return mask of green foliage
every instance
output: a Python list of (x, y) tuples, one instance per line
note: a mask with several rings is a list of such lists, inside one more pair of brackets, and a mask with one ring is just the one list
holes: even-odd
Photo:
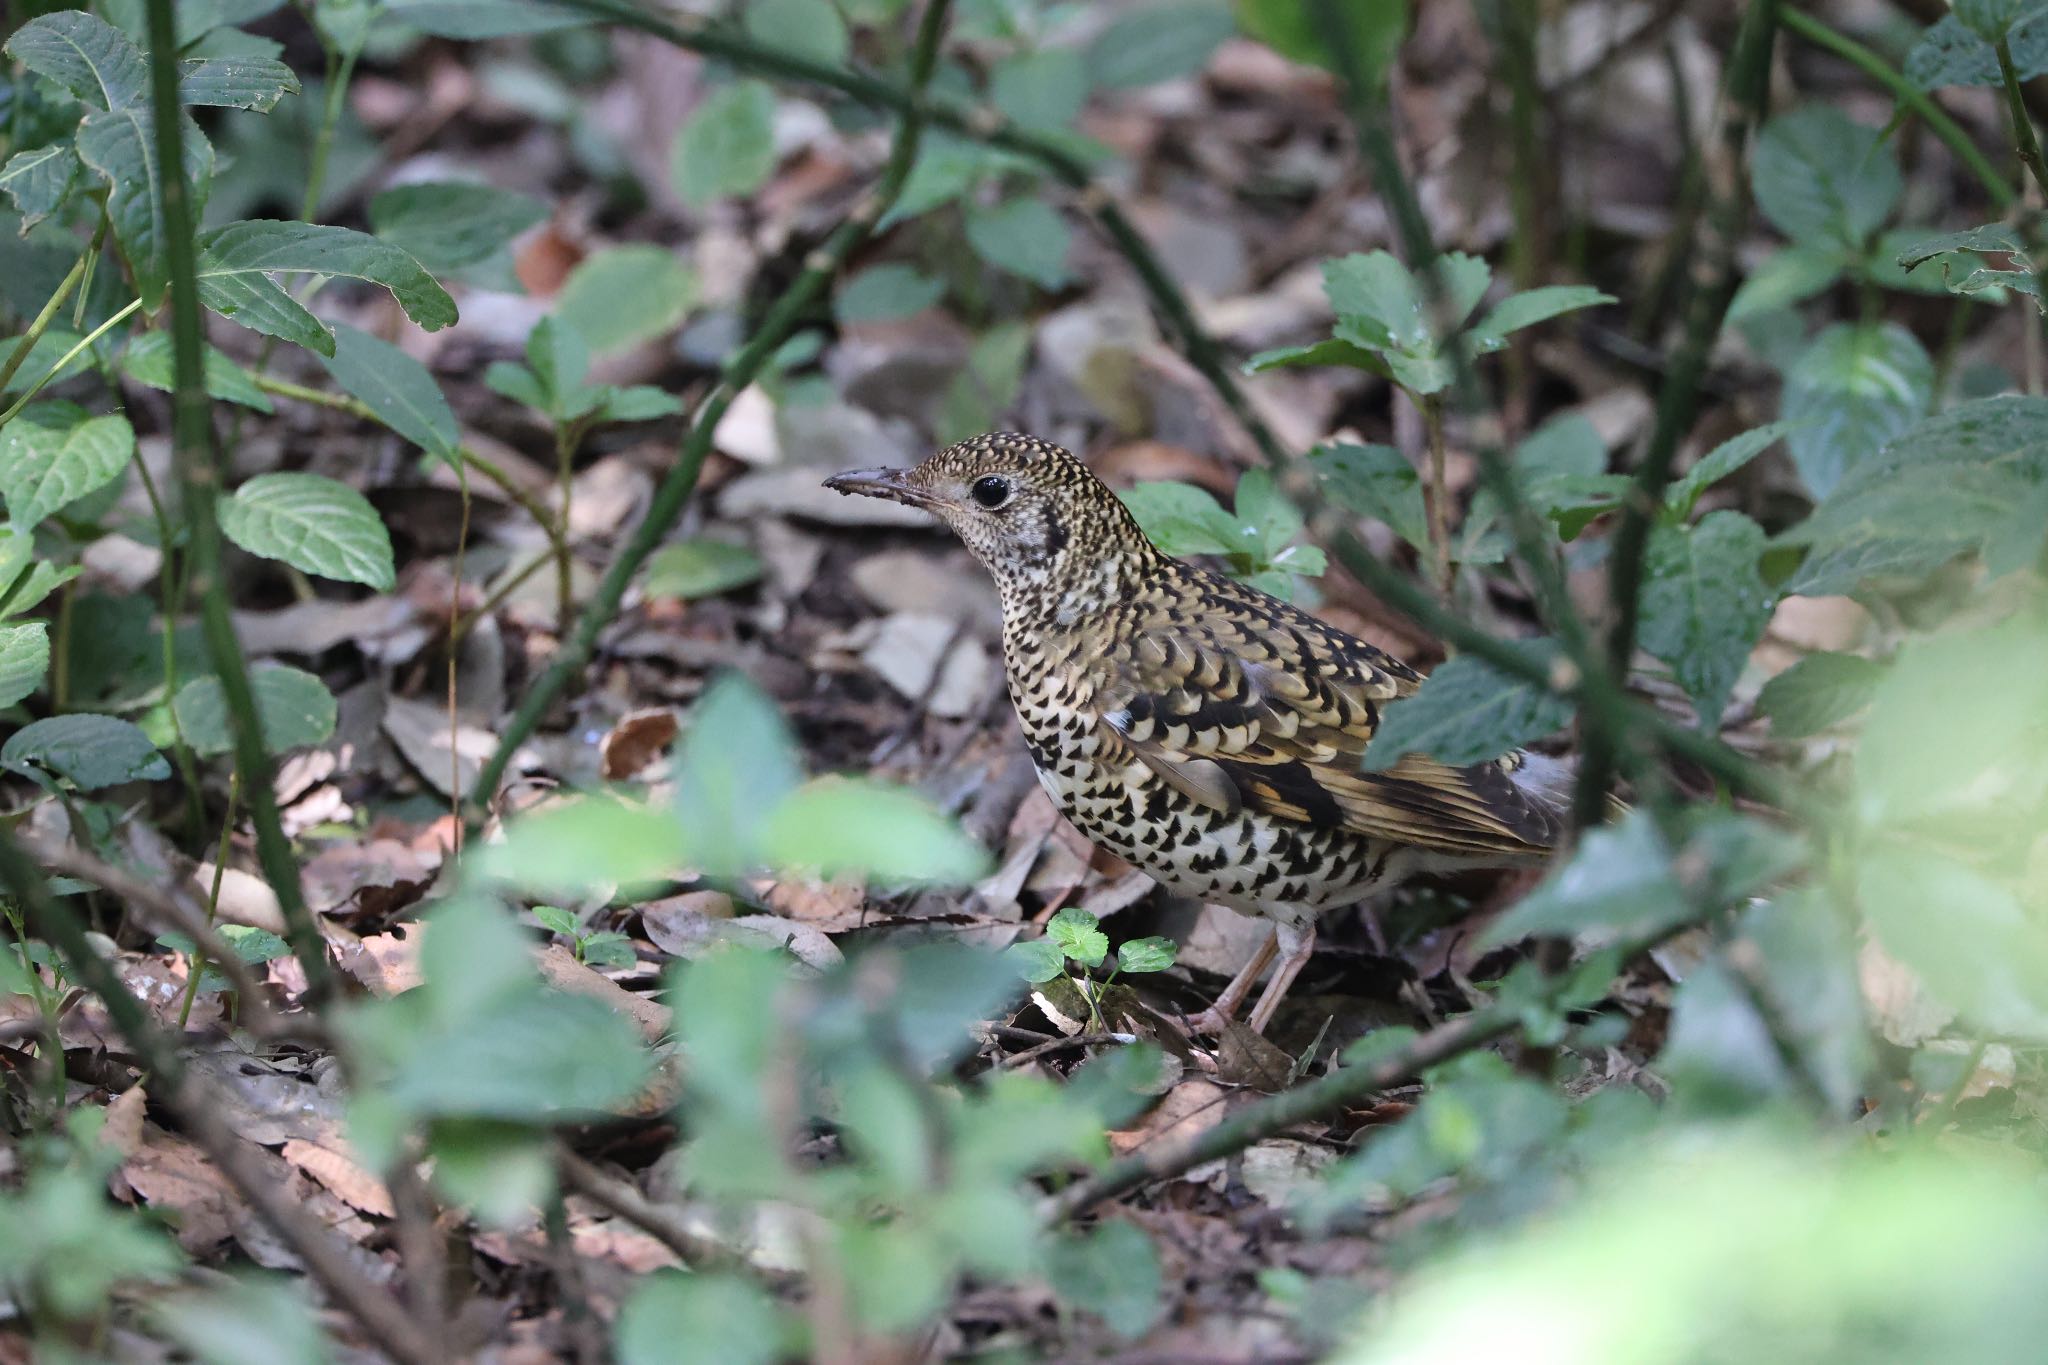
[(612, 352), (665, 334), (679, 324), (696, 299), (696, 278), (670, 251), (652, 245), (629, 245), (603, 249), (578, 264), (563, 285), (555, 313), (558, 324), (574, 329), (598, 353)]
[(221, 531), (248, 553), (283, 562), (302, 571), (338, 580), (361, 583), (383, 592), (395, 586), (395, 567), (391, 542), (381, 519), (365, 497), (348, 486), (325, 476), (302, 473), (269, 473), (250, 479), (219, 506)]
[(681, 404), (663, 391), (649, 386), (590, 385), (584, 382), (591, 362), (590, 347), (581, 330), (572, 324), (545, 317), (530, 331), (526, 345), (527, 365), (496, 361), (485, 370), (484, 381), (493, 390), (536, 411), (562, 429), (576, 429), (580, 424), (613, 421), (648, 420), (681, 412)]
[[(332, 736), (337, 716), (337, 702), (317, 677), (290, 666), (271, 664), (251, 669), (250, 682), (266, 747), (272, 754), (323, 743)], [(208, 674), (182, 685), (172, 702), (182, 740), (203, 757), (231, 753), (235, 744), (224, 687), (218, 677)]]
[(1225, 511), (1210, 493), (1191, 485), (1161, 482), (1140, 483), (1120, 495), (1149, 538), (1168, 554), (1217, 556), (1231, 576), (1284, 599), (1300, 597), (1306, 592), (1305, 578), (1321, 575), (1328, 565), (1321, 549), (1296, 543), (1304, 530), (1301, 514), (1293, 502), (1280, 493), (1270, 472), (1253, 469), (1240, 477), (1234, 500), (1235, 512)]
[(643, 579), (644, 592), (653, 597), (689, 600), (715, 596), (760, 580), (766, 569), (758, 555), (744, 545), (705, 537), (694, 537), (665, 547), (649, 560)]
[(1511, 676), (1475, 656), (1461, 655), (1436, 668), (1415, 694), (1387, 705), (1365, 759), (1368, 770), (1388, 770), (1410, 753), (1422, 753), (1446, 763), (1460, 765), (1489, 760), (1561, 729), (1569, 720), (1573, 710), (1570, 701)]
[(687, 204), (701, 205), (722, 197), (746, 193), (757, 187), (775, 167), (773, 132), (774, 96), (768, 86), (756, 80), (740, 80), (708, 94), (677, 134), (671, 157), (671, 171), (676, 190)]
[(112, 716), (80, 713), (43, 718), (18, 729), (0, 748), (0, 766), (33, 777), (42, 771), (86, 792), (127, 782), (160, 780), (170, 777), (169, 765), (141, 729), (131, 723)]

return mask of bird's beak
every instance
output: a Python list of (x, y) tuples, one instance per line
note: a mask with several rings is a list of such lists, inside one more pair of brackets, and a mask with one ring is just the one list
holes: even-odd
[(823, 486), (844, 494), (882, 498), (921, 508), (930, 508), (936, 500), (924, 490), (908, 482), (909, 469), (870, 469), (844, 472), (826, 479)]

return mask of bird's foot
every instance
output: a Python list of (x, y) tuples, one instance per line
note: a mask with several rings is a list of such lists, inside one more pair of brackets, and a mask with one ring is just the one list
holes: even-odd
[(1220, 1011), (1215, 1005), (1195, 1013), (1183, 1015), (1180, 1023), (1189, 1035), (1221, 1036), (1233, 1020), (1235, 1011)]

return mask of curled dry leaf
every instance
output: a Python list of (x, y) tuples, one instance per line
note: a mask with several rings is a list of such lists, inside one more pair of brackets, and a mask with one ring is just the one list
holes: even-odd
[(622, 717), (600, 742), (601, 776), (608, 781), (619, 781), (634, 777), (663, 755), (679, 733), (679, 721), (671, 708), (657, 707), (633, 711)]
[(1181, 1142), (1195, 1137), (1220, 1123), (1228, 1114), (1232, 1092), (1211, 1080), (1194, 1078), (1184, 1080), (1171, 1090), (1131, 1129), (1110, 1131), (1107, 1135), (1112, 1150), (1120, 1156), (1160, 1142)]
[(388, 1190), (382, 1182), (343, 1152), (330, 1147), (300, 1139), (291, 1139), (282, 1144), (281, 1155), (288, 1161), (309, 1175), (342, 1201), (363, 1212), (386, 1218), (395, 1217), (395, 1210)]

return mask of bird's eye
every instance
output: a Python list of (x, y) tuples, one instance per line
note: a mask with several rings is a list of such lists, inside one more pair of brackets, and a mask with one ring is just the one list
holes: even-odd
[(1009, 481), (1001, 477), (991, 475), (977, 479), (969, 491), (975, 502), (985, 509), (994, 510), (1004, 505), (1009, 499), (1012, 491)]

